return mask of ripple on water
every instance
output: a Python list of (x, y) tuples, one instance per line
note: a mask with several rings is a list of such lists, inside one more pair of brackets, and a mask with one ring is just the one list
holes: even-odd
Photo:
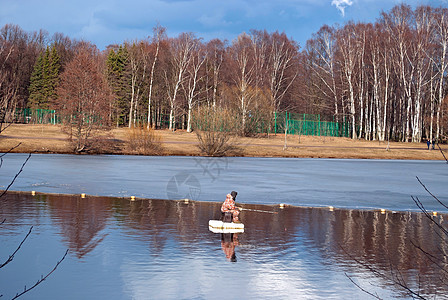
[[(326, 209), (290, 207), (276, 214), (242, 214), (246, 228), (245, 233), (226, 237), (208, 231), (208, 220), (215, 218), (220, 203), (192, 203), (183, 206), (174, 201), (150, 200), (132, 202), (116, 198), (92, 197), (82, 200), (76, 196), (45, 195), (11, 194), (1, 202), (0, 215), (8, 220), (0, 227), (0, 257), (6, 257), (18, 244), (32, 224), (35, 229), (13, 262), (0, 272), (0, 282), (9, 282), (0, 291), (6, 298), (24, 287), (22, 274), (29, 273), (25, 281), (29, 282), (40, 276), (68, 247), (71, 253), (50, 278), (33, 293), (38, 298), (53, 298), (80, 299), (98, 296), (109, 299), (154, 299), (200, 298), (227, 299), (228, 295), (221, 293), (223, 282), (229, 283), (240, 299), (280, 298), (285, 299), (323, 299), (362, 298), (366, 295), (350, 281), (346, 274), (363, 287), (377, 293), (383, 298), (402, 296), (391, 283), (373, 274), (357, 260), (383, 272), (390, 271), (390, 263), (397, 268), (411, 286), (423, 285), (426, 296), (446, 292), (446, 285), (436, 283), (442, 273), (429, 264), (422, 253), (414, 250), (410, 241), (420, 241), (429, 252), (445, 247), (426, 218), (414, 213), (384, 214), (371, 211), (337, 210), (331, 213)], [(233, 250), (235, 254), (234, 260), (230, 258)]]

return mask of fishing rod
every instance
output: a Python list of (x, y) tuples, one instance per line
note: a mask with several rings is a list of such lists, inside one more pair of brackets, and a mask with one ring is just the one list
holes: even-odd
[(267, 213), (278, 214), (278, 212), (269, 211), (261, 210), (254, 209), (250, 209), (239, 207), (237, 207), (241, 210), (249, 211), (260, 212)]

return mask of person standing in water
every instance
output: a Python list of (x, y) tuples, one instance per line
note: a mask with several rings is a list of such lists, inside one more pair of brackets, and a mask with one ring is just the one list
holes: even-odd
[(237, 195), (237, 191), (232, 191), (231, 194), (227, 194), (226, 199), (222, 205), (221, 207), (221, 211), (223, 215), (222, 221), (226, 222), (239, 222), (239, 215), (240, 211), (239, 210), (235, 205), (235, 200)]

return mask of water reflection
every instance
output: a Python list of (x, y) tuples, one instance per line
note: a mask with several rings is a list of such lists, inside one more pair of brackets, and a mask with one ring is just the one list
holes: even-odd
[(237, 262), (236, 254), (235, 251), (235, 247), (239, 245), (238, 238), (238, 234), (230, 233), (221, 233), (221, 246), (226, 258), (230, 261), (233, 262)]
[(110, 216), (110, 200), (103, 198), (99, 198), (94, 201), (90, 201), (77, 197), (61, 197), (58, 195), (40, 195), (40, 197), (44, 197), (47, 203), (53, 223), (59, 227), (64, 240), (71, 252), (76, 254), (77, 258), (81, 258), (90, 252), (102, 242), (107, 235), (101, 232), (105, 229), (107, 221)]
[[(242, 298), (290, 297), (317, 298), (341, 298), (355, 295), (366, 296), (345, 277), (346, 273), (360, 284), (385, 298), (407, 296), (384, 278), (375, 276), (368, 268), (387, 274), (395, 270), (409, 287), (420, 288), (424, 295), (439, 295), (448, 292), (445, 277), (446, 267), (438, 269), (418, 247), (421, 247), (435, 258), (445, 259), (448, 251), (446, 242), (437, 231), (437, 227), (421, 213), (385, 213), (370, 211), (288, 207), (281, 210), (272, 206), (251, 205), (248, 209), (277, 210), (279, 214), (270, 214), (242, 211), (241, 218), (245, 226), (244, 234), (216, 234), (208, 231), (208, 220), (220, 218), (220, 203), (167, 201), (163, 200), (131, 200), (118, 198), (90, 197), (83, 199), (77, 196), (10, 193), (0, 201), (0, 219), (8, 219), (0, 228), (0, 259), (7, 257), (15, 243), (14, 237), (30, 225), (36, 226), (39, 236), (27, 264), (0, 271), (0, 294), (9, 295), (16, 292), (22, 282), (6, 286), (12, 272), (22, 273), (29, 268), (41, 269), (39, 253), (47, 251), (51, 256), (68, 247), (71, 252), (56, 274), (45, 283), (48, 288), (39, 289), (33, 296), (57, 298), (58, 293), (72, 295), (73, 299), (97, 296), (83, 294), (83, 289), (76, 285), (57, 285), (60, 278), (72, 281), (74, 276), (93, 292), (97, 285), (114, 287), (101, 298), (118, 299), (145, 298), (150, 292), (151, 298), (216, 298), (214, 288), (218, 288), (223, 278), (231, 278), (230, 283), (237, 285)], [(445, 224), (445, 214), (433, 217), (438, 224)], [(180, 288), (185, 278), (188, 278), (188, 287)], [(82, 269), (77, 263), (81, 261), (86, 263)], [(234, 265), (226, 262), (239, 262)]]

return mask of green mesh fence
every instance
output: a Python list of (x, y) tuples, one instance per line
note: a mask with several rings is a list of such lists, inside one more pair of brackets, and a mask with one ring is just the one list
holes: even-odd
[(45, 109), (36, 109), (26, 108), (24, 109), (16, 109), (15, 114), (15, 122), (21, 123), (42, 124), (57, 124), (61, 123), (60, 117), (57, 114), (55, 110)]
[(275, 113), (275, 133), (284, 133), (286, 128), (288, 134), (299, 135), (323, 136), (342, 137), (350, 137), (350, 130), (351, 126), (349, 122), (342, 122), (322, 121), (320, 115), (290, 113), (287, 112), (283, 113)]
[[(284, 113), (275, 113), (273, 121), (260, 121), (256, 124), (250, 125), (259, 133), (285, 133), (285, 128), (288, 134), (299, 135), (324, 136), (341, 137), (351, 137), (351, 124), (347, 121), (342, 122), (322, 121), (320, 115), (283, 112)], [(43, 109), (36, 109), (26, 108), (24, 109), (17, 109), (15, 113), (15, 122), (21, 123), (42, 124), (61, 124), (61, 119), (55, 110)], [(213, 128), (220, 131), (228, 130), (228, 126), (224, 120), (212, 118), (206, 113), (199, 118), (193, 116), (193, 127), (202, 130), (209, 130)], [(237, 115), (232, 115), (231, 123), (236, 124), (240, 123)], [(163, 115), (162, 124), (168, 127), (168, 115)], [(246, 122), (252, 121), (249, 117)], [(140, 122), (144, 123), (143, 118)], [(176, 126), (179, 126), (179, 121)]]
[[(342, 137), (350, 137), (351, 131), (351, 124), (348, 122), (342, 122), (322, 121), (320, 115), (291, 113), (286, 112), (274, 114), (274, 119), (271, 121), (260, 121), (256, 124), (249, 125), (258, 133), (275, 133), (284, 134), (286, 129), (288, 134), (299, 135), (321, 136)], [(211, 118), (205, 114), (199, 118), (193, 118), (194, 128), (202, 130), (213, 130), (208, 122), (215, 123), (215, 130), (223, 131), (227, 129), (223, 126), (219, 126), (220, 122)], [(235, 125), (241, 123), (236, 114), (234, 117), (232, 121)], [(251, 118), (247, 118), (246, 122), (252, 122)]]

